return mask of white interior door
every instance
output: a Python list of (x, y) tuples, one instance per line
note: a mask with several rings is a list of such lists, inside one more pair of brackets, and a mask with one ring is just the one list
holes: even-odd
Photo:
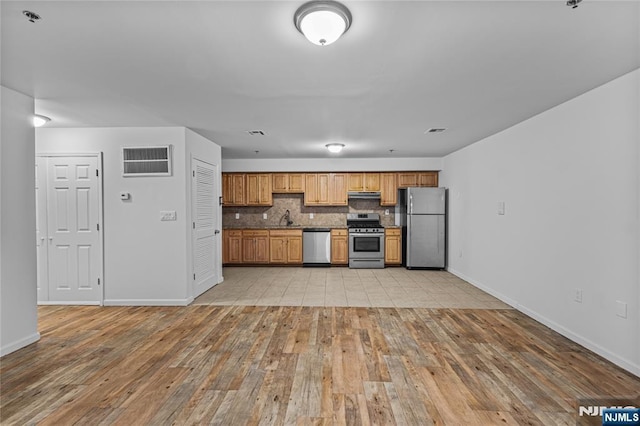
[(217, 280), (216, 260), (217, 256), (217, 235), (220, 231), (216, 229), (218, 221), (217, 212), (217, 202), (218, 198), (216, 181), (217, 167), (197, 159), (192, 159), (192, 240), (193, 244), (192, 253), (193, 263), (194, 297), (196, 297), (216, 284)]
[[(46, 157), (46, 223), (47, 233), (46, 242), (47, 270), (45, 279), (48, 289), (48, 301), (64, 304), (102, 304), (103, 296), (101, 283), (102, 267), (100, 197), (100, 156), (71, 156), (69, 157)], [(43, 276), (45, 271), (39, 271), (39, 275)]]

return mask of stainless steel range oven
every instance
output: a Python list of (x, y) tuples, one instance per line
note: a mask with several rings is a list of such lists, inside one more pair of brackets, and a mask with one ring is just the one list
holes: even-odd
[(380, 223), (380, 215), (375, 213), (357, 214), (348, 213), (347, 216), (347, 225), (349, 232), (349, 268), (384, 268), (384, 229)]

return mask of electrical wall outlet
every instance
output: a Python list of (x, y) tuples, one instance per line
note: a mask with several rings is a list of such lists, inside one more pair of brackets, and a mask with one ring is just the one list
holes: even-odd
[(574, 301), (578, 303), (582, 303), (583, 293), (582, 289), (576, 288), (575, 291), (574, 297)]
[(235, 213), (235, 219), (239, 219), (240, 217), (240, 213)]
[(267, 213), (263, 213), (263, 219), (265, 219), (266, 220), (268, 216), (267, 217)]
[(390, 213), (389, 209), (385, 209), (385, 210), (384, 214), (387, 215), (391, 214)]
[(314, 218), (314, 213), (309, 213), (309, 218), (312, 219)]
[(620, 301), (616, 301), (616, 315), (621, 318), (627, 318), (627, 303)]

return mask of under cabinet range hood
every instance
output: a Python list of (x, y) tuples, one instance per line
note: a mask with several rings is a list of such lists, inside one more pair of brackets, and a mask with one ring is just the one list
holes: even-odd
[(380, 192), (348, 192), (348, 198), (351, 199), (379, 199), (382, 197), (381, 196)]

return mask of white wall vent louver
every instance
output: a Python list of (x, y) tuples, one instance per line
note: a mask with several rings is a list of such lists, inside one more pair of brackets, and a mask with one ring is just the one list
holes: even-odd
[(137, 147), (122, 147), (122, 154), (123, 176), (170, 176), (172, 172), (171, 155), (171, 145), (167, 146)]

